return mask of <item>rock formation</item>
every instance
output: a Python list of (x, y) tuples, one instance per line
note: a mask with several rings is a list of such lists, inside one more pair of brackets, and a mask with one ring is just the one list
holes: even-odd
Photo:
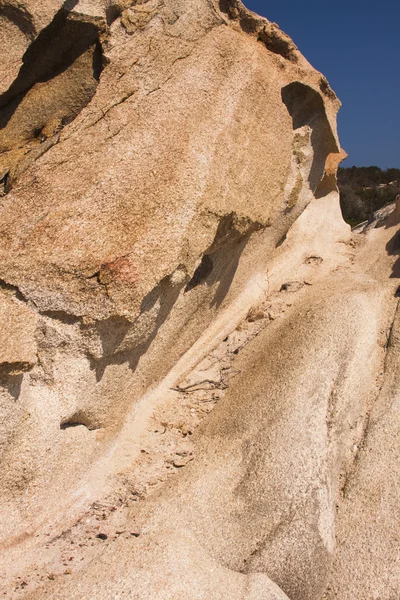
[(4, 60), (0, 68), (0, 289), (2, 341), (0, 355), (0, 537), (2, 597), (14, 600), (73, 599), (304, 600), (394, 599), (400, 593), (398, 558), (398, 377), (399, 331), (397, 303), (399, 237), (396, 210), (352, 233), (341, 217), (335, 172), (343, 156), (335, 129), (339, 102), (325, 78), (312, 67), (278, 26), (248, 11), (239, 0), (45, 0), (0, 0), (0, 44)]

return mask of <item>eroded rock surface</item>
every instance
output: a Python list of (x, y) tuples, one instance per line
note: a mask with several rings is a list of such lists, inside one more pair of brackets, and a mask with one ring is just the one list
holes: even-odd
[[(7, 58), (0, 71), (0, 247), (1, 403), (0, 546), (5, 565), (1, 581), (7, 598), (95, 598), (297, 600), (372, 598), (391, 600), (398, 591), (397, 540), (390, 523), (396, 510), (396, 399), (397, 211), (388, 212), (365, 230), (352, 233), (341, 217), (335, 174), (343, 155), (336, 135), (336, 114), (340, 104), (325, 78), (311, 66), (277, 25), (249, 12), (239, 0), (51, 1), (41, 3), (0, 0), (0, 44)], [(380, 548), (375, 570), (368, 567), (369, 547)], [(379, 489), (379, 526), (369, 526), (378, 508), (375, 489)], [(378, 560), (391, 565), (380, 573)]]

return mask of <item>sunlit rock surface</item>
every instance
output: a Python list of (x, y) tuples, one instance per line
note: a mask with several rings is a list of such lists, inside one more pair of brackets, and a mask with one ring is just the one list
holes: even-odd
[(393, 600), (399, 592), (398, 541), (398, 374), (398, 211), (389, 209), (366, 228), (352, 232), (341, 217), (335, 174), (343, 155), (336, 133), (337, 98), (324, 77), (309, 64), (278, 26), (248, 11), (238, 0), (191, 0), (24, 2), (0, 1), (0, 45), (4, 59), (0, 68), (0, 385), (0, 541), (4, 597), (10, 598), (187, 600), (343, 600), (361, 598)]

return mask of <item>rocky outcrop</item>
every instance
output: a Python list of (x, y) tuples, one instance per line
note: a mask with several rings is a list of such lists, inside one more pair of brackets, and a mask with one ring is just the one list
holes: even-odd
[(340, 192), (341, 206), (344, 219), (353, 226), (357, 226), (363, 223), (373, 221), (373, 213), (396, 201), (396, 197), (400, 191), (400, 169), (390, 169), (382, 170), (377, 167), (351, 167), (338, 169), (338, 184)]
[[(371, 484), (360, 469), (378, 404), (390, 405), (395, 358), (389, 359), (388, 336), (397, 303), (393, 276), (395, 215), (386, 216), (383, 227), (352, 233), (341, 217), (335, 173), (342, 156), (336, 132), (336, 113), (340, 104), (324, 77), (317, 73), (278, 26), (250, 12), (239, 1), (98, 1), (15, 3), (1, 2), (2, 44), (11, 48), (0, 100), (0, 280), (2, 345), (0, 356), (1, 410), (0, 545), (7, 564), (3, 577), (10, 598), (107, 598), (120, 596), (161, 599), (173, 597), (312, 600), (381, 593), (385, 586), (365, 575), (349, 580), (343, 574), (353, 557), (343, 541), (350, 526), (362, 545), (369, 533), (349, 523), (371, 509), (367, 505), (352, 514), (351, 487)], [(395, 542), (383, 548), (391, 558)]]

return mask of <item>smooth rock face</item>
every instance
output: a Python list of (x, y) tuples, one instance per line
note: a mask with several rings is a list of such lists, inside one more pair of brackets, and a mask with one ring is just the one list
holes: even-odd
[[(397, 324), (391, 328), (397, 303), (393, 264), (399, 250), (395, 212), (367, 231), (353, 234), (341, 218), (335, 174), (343, 155), (336, 135), (336, 113), (340, 104), (325, 78), (313, 69), (278, 26), (249, 12), (239, 0), (14, 2), (0, 0), (0, 45), (6, 59), (0, 70), (0, 458), (0, 547), (7, 567), (2, 576), (10, 598), (94, 598), (297, 600), (376, 598), (390, 600), (399, 592), (396, 541), (390, 522), (396, 510), (396, 399)], [(390, 569), (368, 571), (369, 547), (373, 543)], [(372, 527), (370, 517), (378, 511), (374, 487), (380, 490), (379, 526)]]
[(400, 582), (398, 559), (400, 549), (399, 544), (398, 528), (400, 520), (399, 505), (399, 454), (398, 439), (400, 434), (398, 413), (399, 409), (399, 369), (400, 331), (399, 312), (397, 308), (388, 343), (384, 382), (370, 415), (363, 448), (351, 477), (346, 486), (343, 500), (338, 513), (338, 549), (330, 578), (330, 585), (325, 598), (338, 598), (349, 599), (362, 593), (367, 597), (376, 598), (394, 598), (398, 595)]

